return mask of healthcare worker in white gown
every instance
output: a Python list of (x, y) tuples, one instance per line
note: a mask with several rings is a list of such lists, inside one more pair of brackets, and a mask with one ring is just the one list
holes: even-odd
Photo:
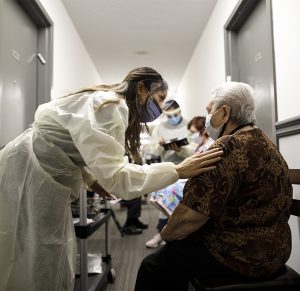
[(133, 156), (138, 154), (141, 123), (151, 121), (160, 115), (168, 85), (154, 69), (143, 67), (131, 71), (122, 83), (115, 85), (101, 85), (40, 105), (36, 113), (33, 126), (5, 146), (0, 152), (0, 290), (60, 291), (73, 289), (76, 252), (76, 243), (70, 208), (70, 203), (77, 198), (84, 182), (96, 188), (101, 185), (106, 191), (127, 200), (155, 191), (175, 182), (179, 179), (193, 176), (213, 168), (212, 164), (219, 160), (222, 152), (211, 152), (207, 155), (196, 155), (175, 166), (173, 163), (165, 163), (141, 166), (129, 163), (125, 153), (125, 149)]

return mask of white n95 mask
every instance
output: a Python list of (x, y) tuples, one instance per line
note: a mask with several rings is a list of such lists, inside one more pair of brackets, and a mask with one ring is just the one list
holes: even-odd
[(202, 143), (203, 138), (201, 137), (199, 132), (197, 132), (191, 135), (191, 139), (194, 143), (198, 144)]
[(225, 123), (223, 124), (218, 128), (213, 127), (211, 123), (211, 119), (213, 114), (208, 114), (206, 118), (205, 126), (206, 130), (210, 136), (213, 140), (217, 140), (217, 139), (219, 136)]

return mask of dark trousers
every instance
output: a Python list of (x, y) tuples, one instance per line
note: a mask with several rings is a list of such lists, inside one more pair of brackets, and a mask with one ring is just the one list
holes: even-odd
[(95, 192), (91, 191), (87, 191), (87, 196), (88, 198), (92, 198), (94, 196)]
[(135, 291), (149, 290), (169, 290), (176, 291), (188, 289), (188, 282), (191, 278), (196, 277), (200, 279), (214, 276), (221, 277), (229, 277), (238, 278), (239, 275), (227, 268), (210, 255), (205, 246), (200, 242), (191, 238), (188, 238), (180, 241), (169, 242), (154, 253), (144, 258), (139, 269), (136, 282)]
[(160, 218), (158, 222), (157, 227), (156, 227), (159, 232), (159, 234), (167, 223), (168, 222), (168, 218)]
[(130, 200), (122, 200), (121, 204), (127, 207), (127, 223), (128, 221), (130, 222), (133, 220), (131, 219), (136, 219), (141, 216), (141, 209), (142, 201), (141, 197)]

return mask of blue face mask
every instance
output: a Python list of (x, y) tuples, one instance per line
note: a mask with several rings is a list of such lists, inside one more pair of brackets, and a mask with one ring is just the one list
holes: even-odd
[(182, 119), (183, 118), (179, 115), (176, 116), (168, 117), (168, 122), (172, 125), (176, 125), (180, 123)]
[(150, 97), (147, 102), (146, 106), (141, 106), (140, 109), (141, 122), (147, 123), (145, 122), (151, 122), (158, 118), (162, 113), (162, 109), (154, 98)]

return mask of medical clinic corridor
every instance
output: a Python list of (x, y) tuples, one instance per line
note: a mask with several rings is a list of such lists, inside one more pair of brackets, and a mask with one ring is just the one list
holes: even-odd
[(13, 0), (0, 0), (0, 291), (189, 291), (212, 290), (300, 290), (300, 103), (299, 92), (300, 44), (300, 0)]

